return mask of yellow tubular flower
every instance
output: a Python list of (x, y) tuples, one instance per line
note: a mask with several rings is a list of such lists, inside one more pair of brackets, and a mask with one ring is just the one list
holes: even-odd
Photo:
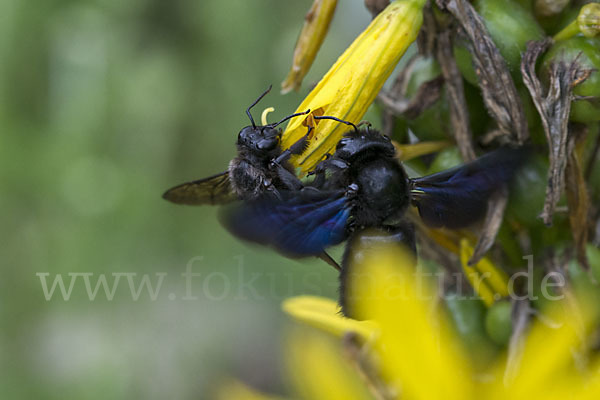
[[(439, 300), (432, 286), (419, 284), (406, 252), (394, 246), (383, 247), (370, 253), (356, 266), (358, 279), (353, 283), (358, 290), (353, 307), (361, 317), (368, 318), (378, 325), (378, 334), (360, 348), (367, 370), (382, 379), (365, 380), (358, 370), (353, 376), (339, 363), (351, 364), (350, 360), (341, 354), (339, 341), (333, 341), (328, 327), (320, 340), (303, 333), (288, 343), (292, 378), (297, 386), (305, 388), (306, 399), (363, 399), (363, 391), (356, 388), (357, 382), (373, 389), (369, 382), (381, 382), (392, 396), (374, 396), (375, 398), (424, 400), (449, 399), (472, 400), (520, 400), (541, 399), (548, 400), (581, 399), (590, 400), (600, 398), (600, 357), (593, 350), (597, 303), (584, 295), (581, 299), (568, 292), (563, 300), (555, 302), (542, 319), (531, 319), (530, 328), (523, 331), (518, 345), (512, 348), (513, 358), (501, 354), (493, 365), (482, 368), (472, 364), (466, 355), (439, 304)], [(329, 307), (329, 313), (337, 313), (337, 309)]]
[(491, 399), (530, 399), (534, 398), (545, 399), (583, 399), (600, 398), (600, 382), (599, 357), (594, 357), (587, 368), (582, 364), (590, 359), (589, 348), (585, 343), (590, 334), (593, 317), (590, 306), (577, 301), (568, 293), (564, 300), (553, 304), (546, 317), (552, 323), (536, 321), (531, 328), (526, 337), (522, 338), (522, 350), (512, 365), (500, 362), (497, 369), (503, 372), (503, 376), (489, 390)]
[(362, 279), (358, 282), (357, 301), (356, 308), (359, 316), (375, 320), (381, 328), (380, 339), (375, 346), (378, 355), (381, 359), (383, 372), (388, 381), (397, 385), (402, 391), (402, 398), (426, 400), (436, 400), (467, 399), (471, 398), (470, 367), (458, 344), (458, 340), (452, 335), (449, 322), (439, 311), (436, 305), (437, 295), (428, 282), (420, 282), (423, 277), (415, 276), (406, 250), (396, 247), (383, 247), (377, 252), (370, 252), (362, 264), (356, 266), (358, 270), (357, 276), (371, 274), (372, 279)]
[(292, 90), (298, 90), (304, 77), (310, 68), (319, 49), (326, 35), (337, 4), (337, 0), (315, 0), (311, 8), (305, 17), (305, 23), (299, 36), (294, 50), (292, 67), (286, 78), (282, 83), (281, 93), (284, 94)]
[(336, 336), (341, 337), (348, 332), (352, 332), (367, 340), (376, 333), (377, 329), (375, 324), (369, 321), (358, 321), (342, 316), (337, 303), (330, 299), (311, 296), (300, 296), (283, 301), (282, 309), (296, 319), (314, 327), (324, 330)]
[(488, 307), (501, 298), (508, 296), (509, 292), (509, 280), (506, 273), (495, 265), (485, 256), (473, 266), (469, 265), (469, 261), (473, 254), (474, 250), (468, 239), (463, 238), (460, 243), (460, 258), (462, 266), (466, 276), (474, 290)]
[(367, 389), (357, 377), (354, 370), (343, 354), (343, 349), (339, 340), (335, 341), (330, 337), (322, 334), (318, 331), (299, 326), (295, 326), (286, 337), (286, 363), (287, 369), (290, 373), (290, 383), (301, 399), (310, 400), (366, 400), (371, 399)]
[[(396, 0), (377, 16), (338, 59), (323, 78), (298, 107), (302, 111), (309, 109), (316, 115), (325, 115), (332, 116), (355, 123), (359, 122), (408, 47), (416, 38), (422, 23), (422, 8), (427, 0)], [(343, 134), (349, 127), (331, 120), (320, 120), (315, 128), (314, 137), (303, 154), (291, 160), (295, 167), (299, 167), (303, 174), (311, 170), (327, 153), (332, 151)], [(292, 118), (283, 134), (282, 147), (288, 148), (307, 132), (303, 123), (306, 118)]]

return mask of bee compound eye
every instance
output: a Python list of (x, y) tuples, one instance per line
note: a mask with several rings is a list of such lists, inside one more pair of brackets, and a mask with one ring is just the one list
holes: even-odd
[(260, 140), (256, 143), (256, 148), (259, 150), (264, 150), (266, 151), (271, 150), (278, 146), (279, 142), (279, 138), (277, 136), (275, 137), (270, 137), (264, 138)]
[(255, 129), (250, 126), (246, 127), (245, 127), (239, 132), (238, 137), (238, 142), (242, 143), (246, 143), (252, 140)]

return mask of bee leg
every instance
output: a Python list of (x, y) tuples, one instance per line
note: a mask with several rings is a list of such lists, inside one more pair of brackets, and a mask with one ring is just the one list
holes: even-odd
[(309, 175), (321, 173), (324, 173), (327, 169), (331, 169), (342, 170), (349, 168), (349, 164), (345, 161), (339, 158), (337, 158), (329, 154), (326, 154), (326, 158), (319, 163), (313, 171), (309, 172)]
[(281, 194), (279, 192), (273, 183), (271, 179), (265, 179), (263, 182), (264, 188), (265, 186), (265, 191), (273, 195), (276, 199), (281, 200), (282, 200)]
[(314, 186), (305, 186), (300, 190), (301, 194), (306, 194), (308, 195), (320, 193), (321, 191), (318, 187)]
[(300, 180), (292, 173), (283, 167), (279, 165), (276, 168), (278, 176), (281, 182), (287, 189), (292, 190), (301, 190), (304, 186)]
[(330, 159), (326, 160), (328, 162), (327, 166), (330, 168), (336, 168), (339, 170), (341, 170), (349, 168), (349, 164), (345, 161), (341, 159), (332, 157)]
[(302, 182), (297, 178), (295, 174), (291, 172), (281, 165), (284, 163), (294, 154), (301, 154), (306, 148), (311, 129), (309, 129), (308, 133), (274, 159), (269, 164), (269, 168), (276, 170), (277, 173), (284, 186), (291, 190), (299, 190), (303, 188)]
[(271, 165), (276, 164), (280, 164), (286, 161), (293, 155), (298, 155), (303, 153), (306, 148), (308, 144), (308, 139), (311, 131), (309, 128), (309, 132), (287, 149), (282, 152), (278, 157), (271, 161)]
[(334, 268), (339, 272), (341, 271), (341, 267), (340, 266), (329, 254), (324, 251), (316, 257), (322, 260)]
[(305, 151), (308, 146), (308, 141), (310, 137), (312, 129), (312, 127), (310, 127), (307, 133), (302, 137), (286, 150), (287, 151), (288, 151), (292, 154), (297, 155), (301, 154)]
[(314, 187), (321, 187), (325, 184), (326, 178), (326, 172), (328, 169), (333, 170), (343, 170), (348, 168), (349, 164), (343, 160), (334, 157), (329, 154), (327, 154), (325, 159), (319, 163), (313, 171), (310, 171), (308, 175), (315, 175), (313, 182)]

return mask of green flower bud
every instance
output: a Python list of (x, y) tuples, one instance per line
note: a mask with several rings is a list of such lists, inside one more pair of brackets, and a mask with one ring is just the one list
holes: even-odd
[(587, 37), (593, 37), (597, 35), (600, 30), (600, 3), (590, 3), (585, 5), (581, 8), (580, 12), (577, 18), (577, 23), (582, 34)]

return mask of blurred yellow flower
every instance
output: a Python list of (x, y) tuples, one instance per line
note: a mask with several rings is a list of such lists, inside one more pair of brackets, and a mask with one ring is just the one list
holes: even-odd
[[(426, 0), (396, 0), (377, 16), (346, 50), (299, 106), (298, 110), (304, 111), (308, 109), (316, 116), (325, 115), (332, 116), (355, 123), (359, 122), (408, 47), (416, 38), (422, 23), (422, 9)], [(312, 138), (305, 153), (292, 159), (292, 163), (304, 173), (310, 171), (327, 153), (332, 151), (347, 128), (332, 120), (318, 120)], [(307, 132), (304, 122), (308, 117), (292, 119), (283, 134), (281, 147), (288, 148)]]
[[(392, 398), (434, 400), (461, 399), (595, 399), (600, 398), (600, 358), (590, 353), (588, 340), (594, 315), (585, 304), (578, 303), (573, 296), (566, 296), (566, 300), (557, 302), (544, 319), (533, 322), (530, 329), (516, 344), (510, 357), (500, 357), (484, 371), (477, 370), (466, 354), (445, 314), (440, 310), (438, 295), (431, 286), (415, 284), (414, 271), (402, 249), (382, 247), (380, 251), (371, 253), (358, 268), (357, 276), (370, 275), (372, 279), (363, 279), (354, 283), (358, 289), (354, 307), (360, 317), (371, 320), (376, 326), (375, 334), (362, 346), (367, 358), (389, 387), (386, 395), (374, 393), (376, 398), (390, 398), (388, 393), (396, 393)], [(313, 373), (293, 368), (294, 380), (304, 384), (343, 388), (350, 384), (355, 385), (361, 374), (346, 378), (336, 375), (338, 380), (317, 380)], [(322, 349), (311, 356), (315, 359), (304, 365), (334, 365), (331, 350), (338, 348), (331, 344), (326, 359), (321, 360)], [(345, 319), (328, 302), (323, 302), (323, 313), (329, 312), (331, 325), (339, 326), (337, 319)], [(288, 345), (297, 352), (302, 352), (306, 344), (302, 337), (292, 337)], [(311, 399), (337, 398), (318, 395), (314, 390)], [(326, 319), (320, 314), (316, 325), (320, 327)], [(362, 395), (348, 395), (347, 399), (363, 399)], [(325, 328), (325, 332), (338, 334), (338, 329)], [(347, 359), (337, 349), (339, 360)], [(318, 303), (316, 298), (312, 304), (313, 313)], [(366, 380), (365, 387), (373, 388)], [(300, 320), (306, 322), (306, 316)]]
[(353, 332), (365, 339), (368, 339), (377, 332), (377, 326), (371, 321), (359, 321), (341, 316), (341, 311), (337, 303), (330, 299), (311, 296), (301, 296), (288, 299), (282, 305), (283, 310), (298, 320), (341, 337), (347, 332)]
[(294, 327), (287, 336), (285, 358), (290, 383), (294, 393), (304, 400), (316, 400), (320, 399), (335, 400), (370, 399), (368, 390), (362, 382), (356, 378), (356, 372), (347, 357), (343, 355), (343, 344), (313, 329)]

